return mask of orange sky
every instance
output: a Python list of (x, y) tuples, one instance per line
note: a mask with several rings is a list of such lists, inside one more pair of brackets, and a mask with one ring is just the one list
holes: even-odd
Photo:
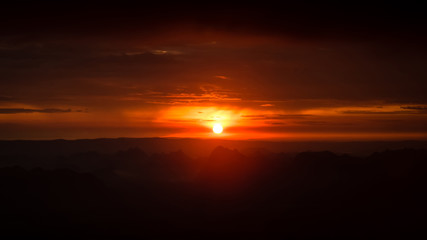
[[(49, 14), (22, 16), (15, 26), (5, 25), (0, 37), (0, 139), (29, 139), (121, 137), (171, 137), (286, 140), (366, 140), (427, 139), (427, 92), (425, 64), (427, 57), (423, 35), (411, 27), (397, 28), (392, 23), (386, 28), (372, 16), (366, 14), (366, 22), (349, 19), (331, 20), (343, 16), (330, 13), (330, 20), (318, 18), (316, 11), (309, 14), (303, 9), (296, 15), (294, 11), (278, 14), (270, 9), (266, 13), (251, 8), (232, 11), (208, 11), (205, 15), (188, 9), (184, 15), (169, 7), (164, 12), (148, 13), (142, 16), (138, 13), (117, 13), (117, 18), (111, 19), (109, 11), (77, 15), (72, 12), (54, 16), (60, 26), (50, 20)], [(222, 135), (212, 134), (213, 123), (221, 123), (225, 129)], [(339, 24), (346, 22), (346, 29)]]
[[(248, 139), (289, 140), (369, 140), (406, 139), (424, 139), (426, 135), (423, 128), (427, 118), (427, 114), (420, 113), (419, 109), (427, 106), (409, 106), (393, 105), (350, 107), (324, 107), (294, 110), (275, 106), (282, 103), (275, 102), (267, 103), (263, 102), (251, 107), (234, 106), (229, 103), (225, 104), (216, 99), (213, 103), (178, 104), (166, 105), (153, 109), (135, 108), (110, 110), (105, 108), (95, 111), (43, 112), (26, 112), (1, 115), (0, 124), (10, 124), (12, 131), (5, 130), (3, 134), (17, 133), (18, 138), (31, 138), (40, 139), (61, 138), (66, 135), (70, 138), (116, 137), (170, 137), (203, 138)], [(219, 135), (213, 134), (212, 128), (215, 123), (220, 123), (225, 131)], [(33, 106), (12, 106), (16, 109), (33, 109)]]

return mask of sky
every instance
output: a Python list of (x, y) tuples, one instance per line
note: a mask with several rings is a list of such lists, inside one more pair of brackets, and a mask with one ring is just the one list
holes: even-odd
[[(82, 4), (74, 2), (49, 2), (28, 4), (23, 2), (15, 5), (5, 5), (0, 12), (0, 139), (64, 139), (122, 137), (166, 137), (289, 140), (398, 140), (427, 138), (427, 45), (426, 17), (421, 7), (407, 3), (375, 5), (364, 4), (329, 5), (325, 3), (315, 5), (294, 3), (284, 6), (265, 3), (258, 5), (235, 5), (212, 2), (207, 5), (179, 4), (122, 5), (97, 2)], [(219, 122), (225, 130), (222, 134), (214, 134), (211, 127)]]

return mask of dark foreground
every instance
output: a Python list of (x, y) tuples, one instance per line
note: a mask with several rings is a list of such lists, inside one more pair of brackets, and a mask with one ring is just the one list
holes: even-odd
[(209, 238), (250, 238), (269, 239), (298, 238), (364, 238), (393, 239), (425, 236), (427, 209), (426, 201), (427, 167), (427, 150), (406, 149), (380, 152), (361, 158), (327, 152), (304, 152), (297, 154), (276, 154), (260, 150), (244, 155), (237, 151), (218, 146), (207, 158), (191, 158), (182, 152), (162, 153), (149, 155), (136, 148), (111, 154), (88, 152), (57, 156), (29, 156), (25, 154), (3, 155), (0, 161), (0, 206), (1, 236), (12, 237), (29, 236), (89, 239), (116, 239)]

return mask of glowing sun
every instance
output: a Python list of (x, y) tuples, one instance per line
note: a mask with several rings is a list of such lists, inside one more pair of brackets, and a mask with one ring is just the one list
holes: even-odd
[(223, 128), (221, 124), (219, 123), (217, 123), (213, 125), (213, 132), (217, 134), (221, 134), (223, 132)]

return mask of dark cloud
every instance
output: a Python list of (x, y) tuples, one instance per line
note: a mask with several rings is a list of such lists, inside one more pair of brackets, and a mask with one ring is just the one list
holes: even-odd
[(15, 99), (10, 97), (4, 96), (0, 96), (0, 102), (4, 101), (5, 102), (12, 101)]
[(427, 111), (427, 106), (402, 106), (401, 108), (403, 109), (414, 110)]
[(69, 109), (60, 109), (54, 108), (38, 109), (34, 109), (16, 108), (0, 108), (0, 114), (9, 114), (28, 113), (66, 113), (73, 112), (73, 110)]
[(400, 108), (405, 110), (397, 111), (378, 111), (372, 110), (374, 111), (366, 110), (354, 110), (340, 111), (340, 113), (347, 114), (420, 114), (427, 113), (427, 107), (425, 106), (401, 106)]
[(330, 122), (322, 121), (309, 121), (303, 120), (305, 121), (298, 121), (297, 123), (299, 124), (311, 126), (326, 125), (330, 124), (328, 123)]
[(271, 120), (290, 119), (298, 119), (305, 118), (313, 116), (314, 115), (304, 114), (259, 114), (255, 115), (243, 115), (240, 117), (247, 118), (254, 120), (263, 120), (263, 119), (267, 120)]
[(340, 111), (340, 113), (345, 114), (410, 114), (415, 112), (409, 111), (374, 111), (356, 110), (350, 110), (346, 111)]
[[(425, 52), (408, 50), (405, 45), (388, 47), (370, 40), (362, 44), (348, 41), (322, 43), (313, 41), (309, 44), (278, 44), (273, 41), (268, 45), (247, 45), (239, 44), (247, 38), (241, 38), (230, 46), (219, 42), (202, 45), (184, 43), (169, 45), (160, 42), (154, 46), (130, 42), (126, 42), (118, 33), (119, 42), (114, 35), (107, 38), (93, 37), (99, 41), (83, 40), (71, 35), (68, 39), (36, 41), (32, 38), (27, 38), (26, 42), (9, 42), (4, 44), (0, 51), (0, 94), (14, 97), (50, 94), (55, 98), (67, 96), (110, 96), (118, 99), (132, 94), (143, 93), (148, 89), (156, 89), (163, 94), (173, 95), (184, 93), (195, 98), (202, 94), (199, 85), (214, 84), (222, 88), (211, 92), (245, 100), (267, 100), (265, 101), (304, 99), (336, 99), (343, 101), (377, 100), (423, 104), (427, 102), (425, 72), (424, 67), (427, 60)], [(157, 101), (156, 96), (144, 94), (148, 102), (164, 104), (165, 101)], [(241, 93), (237, 95), (224, 92), (224, 90)], [(178, 85), (186, 91), (176, 91)], [(214, 76), (227, 76), (226, 80)]]

